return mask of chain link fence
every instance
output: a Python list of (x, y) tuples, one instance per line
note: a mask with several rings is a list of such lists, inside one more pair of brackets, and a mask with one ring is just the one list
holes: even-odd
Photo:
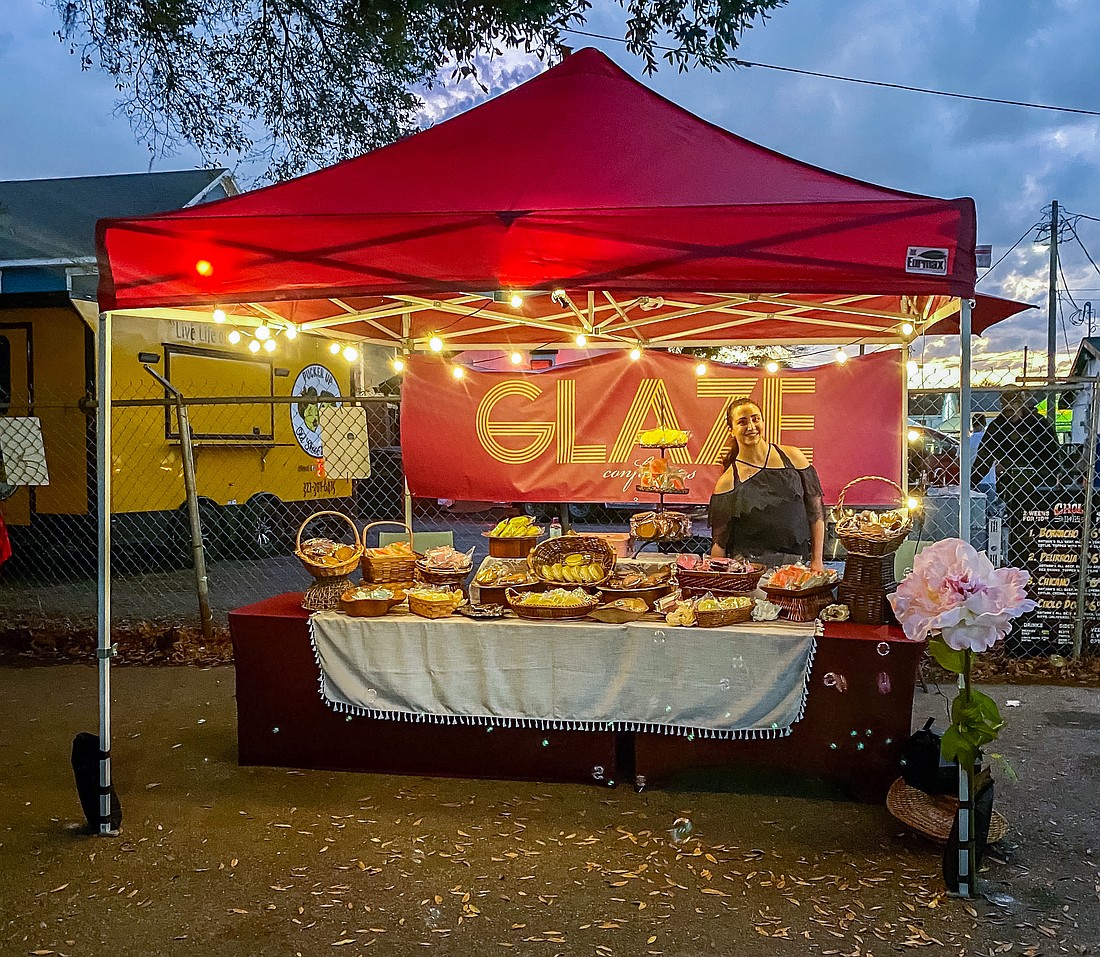
[[(627, 531), (631, 513), (653, 507), (642, 503), (497, 503), (412, 499), (406, 496), (399, 440), (399, 398), (381, 395), (227, 395), (233, 383), (182, 397), (189, 423), (207, 591), (214, 624), (224, 626), (228, 611), (274, 593), (303, 590), (312, 581), (293, 554), (297, 535), (351, 541), (348, 523), (331, 514), (301, 526), (316, 511), (342, 512), (360, 529), (373, 522), (409, 522), (417, 533), (442, 533), (458, 550), (485, 553), (484, 531), (518, 510), (583, 531)], [(1097, 411), (1091, 382), (1044, 388), (981, 388), (974, 391), (974, 479), (970, 539), (997, 562), (1029, 568), (1041, 607), (1011, 637), (1008, 654), (1046, 654), (1088, 650), (1100, 621), (1100, 549), (1093, 512), (1095, 503), (1083, 490), (1100, 487), (1096, 473)], [(112, 594), (115, 621), (195, 625), (200, 617), (178, 404), (151, 376), (113, 397)], [(6, 415), (38, 417), (49, 471), (49, 486), (0, 486), (14, 556), (0, 573), (0, 617), (84, 628), (96, 619), (95, 412), (87, 397), (54, 396), (37, 391), (32, 409), (11, 407)], [(900, 572), (923, 544), (959, 534), (958, 391), (928, 389), (910, 395), (909, 483), (924, 498), (921, 515), (899, 558)], [(675, 549), (702, 554), (711, 547), (705, 508), (689, 507), (695, 535)], [(845, 557), (829, 531), (826, 542), (826, 561)], [(378, 532), (401, 532), (395, 524), (370, 530), (370, 545)], [(369, 468), (360, 451), (369, 445)]]

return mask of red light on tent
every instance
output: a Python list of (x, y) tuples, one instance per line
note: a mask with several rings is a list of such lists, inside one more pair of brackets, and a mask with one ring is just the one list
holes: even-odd
[(204, 277), (209, 277), (213, 271), (213, 266), (211, 262), (205, 259), (201, 259), (195, 263), (195, 271), (200, 275)]

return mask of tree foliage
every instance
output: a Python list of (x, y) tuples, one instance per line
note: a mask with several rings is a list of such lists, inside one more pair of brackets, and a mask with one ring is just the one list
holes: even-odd
[[(161, 155), (187, 142), (209, 161), (262, 157), (268, 179), (279, 179), (373, 149), (416, 129), (419, 92), (446, 78), (478, 78), (478, 65), (512, 47), (528, 51), (547, 63), (560, 56), (563, 44), (576, 42), (568, 31), (584, 26), (591, 0), (139, 0), (53, 0), (62, 21), (58, 35), (81, 60), (82, 69), (101, 69), (113, 76), (120, 95), (118, 109), (129, 117), (137, 137)], [(655, 71), (662, 60), (681, 71), (699, 65), (713, 70), (729, 64), (741, 34), (787, 0), (616, 0), (624, 13), (624, 39), (627, 49), (643, 58), (647, 72)]]

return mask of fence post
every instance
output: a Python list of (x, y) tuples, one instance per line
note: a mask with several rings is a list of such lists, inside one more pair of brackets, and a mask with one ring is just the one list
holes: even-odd
[(1075, 659), (1081, 656), (1083, 648), (1084, 628), (1088, 590), (1087, 586), (1090, 569), (1090, 552), (1093, 512), (1093, 491), (1096, 475), (1096, 461), (1100, 405), (1096, 383), (1092, 383), (1090, 389), (1088, 424), (1085, 448), (1086, 461), (1079, 559), (1076, 614), (1074, 624), (1072, 654)]
[(102, 312), (99, 316), (96, 344), (97, 350), (96, 396), (97, 400), (96, 441), (97, 515), (98, 535), (98, 623), (99, 757), (99, 811), (98, 834), (103, 835), (111, 834), (111, 704), (110, 659), (115, 651), (111, 634), (111, 538), (112, 420), (111, 398), (112, 382), (112, 317), (110, 312)]

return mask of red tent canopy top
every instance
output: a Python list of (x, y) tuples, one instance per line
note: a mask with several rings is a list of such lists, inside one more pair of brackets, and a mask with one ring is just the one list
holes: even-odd
[[(548, 332), (558, 338), (581, 327), (650, 340), (655, 332), (688, 340), (889, 338), (906, 316), (920, 324), (942, 310), (946, 297), (974, 296), (975, 213), (972, 199), (937, 199), (871, 185), (785, 157), (704, 121), (641, 85), (598, 51), (586, 48), (530, 81), (457, 117), (379, 150), (297, 179), (225, 200), (140, 219), (100, 221), (97, 232), (103, 310), (219, 306), (240, 315), (271, 315), (299, 323), (341, 325), (379, 341), (407, 343), (479, 309), (478, 325), (492, 327), (487, 337), (468, 336), (466, 346), (510, 341), (522, 326), (531, 342)], [(500, 309), (486, 296), (495, 290), (558, 290), (569, 293), (553, 306)], [(637, 327), (631, 307), (655, 321), (663, 310), (674, 318)]]

